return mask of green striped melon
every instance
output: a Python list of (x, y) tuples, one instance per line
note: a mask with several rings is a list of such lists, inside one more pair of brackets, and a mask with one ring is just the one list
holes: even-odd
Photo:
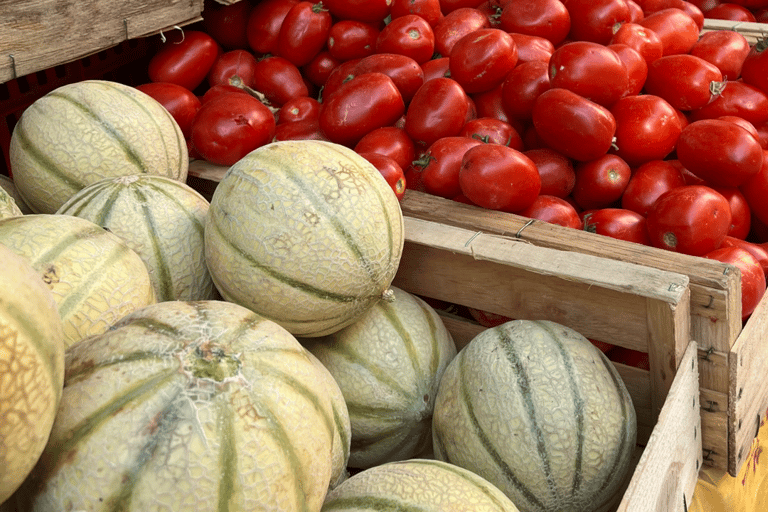
[(280, 326), (236, 304), (220, 301), (168, 301), (151, 305), (126, 316), (105, 333), (85, 340), (67, 349), (64, 391), (48, 445), (18, 496), (24, 509), (34, 512), (66, 510), (77, 511), (170, 512), (319, 511), (327, 493), (333, 469), (334, 418), (328, 380), (298, 341)]
[(2, 378), (0, 389), (0, 503), (6, 501), (30, 472), (43, 451), (49, 436), (62, 392), (64, 373), (64, 354), (63, 325), (51, 292), (27, 260), (0, 244), (0, 259), (4, 263), (0, 268), (0, 374)]
[(479, 474), (504, 491), (522, 512), (544, 511), (555, 512), (611, 510), (621, 497), (620, 489), (630, 469), (630, 458), (636, 444), (636, 417), (631, 399), (622, 380), (604, 354), (574, 330), (550, 321), (514, 320), (484, 331), (475, 337), (453, 360), (443, 375), (435, 404), (433, 428), (435, 458), (456, 464)]
[(440, 460), (412, 459), (382, 464), (365, 470), (352, 476), (329, 493), (322, 508), (322, 512), (380, 512), (384, 511), (401, 512), (519, 512), (515, 505), (502, 491), (482, 477), (461, 467)]
[(90, 185), (73, 195), (57, 212), (86, 219), (107, 229), (121, 238), (140, 256), (148, 268), (157, 300), (202, 300), (216, 298), (214, 286), (205, 261), (204, 246), (204, 226), (209, 204), (203, 196), (186, 184), (168, 177), (153, 175), (131, 175), (104, 179)]
[(0, 188), (0, 219), (10, 217), (20, 216), (24, 214), (23, 213), (10, 193), (3, 188)]
[(367, 468), (387, 462), (408, 459), (431, 452), (432, 446), (431, 424), (434, 402), (440, 379), (446, 367), (456, 354), (456, 348), (452, 338), (435, 310), (418, 297), (393, 286), (394, 302), (380, 301), (354, 323), (330, 335), (316, 338), (299, 338), (300, 342), (326, 366), (339, 384), (348, 408), (352, 429), (352, 441), (349, 466), (353, 468)]
[(28, 259), (49, 287), (58, 305), (58, 310), (64, 325), (65, 344), (69, 346), (83, 338), (103, 332), (126, 314), (155, 302), (155, 297), (147, 268), (139, 256), (118, 237), (88, 220), (66, 215), (46, 214), (29, 214), (0, 220), (0, 242), (18, 254)]
[(35, 101), (23, 113), (12, 133), (9, 151), (10, 166), (16, 187), (24, 200), (35, 213), (53, 213), (77, 191), (103, 178), (137, 174), (155, 174), (186, 181), (189, 161), (186, 143), (178, 124), (161, 104), (148, 95), (132, 87), (106, 80), (87, 80), (61, 86)]
[(215, 284), (225, 299), (247, 307), (280, 324), (296, 336), (310, 337), (328, 334), (347, 326), (376, 303), (389, 295), (388, 289), (399, 265), (403, 244), (403, 219), (398, 200), (383, 177), (373, 165), (349, 148), (328, 141), (276, 141), (256, 149), (229, 168), (213, 194), (205, 229), (206, 259)]

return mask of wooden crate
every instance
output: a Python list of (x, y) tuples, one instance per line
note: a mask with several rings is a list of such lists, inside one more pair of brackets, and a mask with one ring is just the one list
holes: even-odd
[(200, 20), (203, 7), (203, 0), (147, 0), (140, 2), (113, 0), (0, 0), (0, 83), (79, 59), (117, 45), (123, 41), (143, 37)]

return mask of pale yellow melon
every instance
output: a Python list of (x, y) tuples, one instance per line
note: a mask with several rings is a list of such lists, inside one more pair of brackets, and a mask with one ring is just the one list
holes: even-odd
[(3, 188), (0, 188), (0, 219), (10, 217), (20, 216), (24, 214), (23, 213), (10, 193)]
[(64, 353), (63, 326), (53, 295), (27, 260), (0, 243), (0, 311), (0, 502), (4, 502), (14, 492), (34, 466), (47, 443), (62, 392), (64, 373)]
[(88, 336), (102, 333), (123, 316), (156, 300), (147, 268), (139, 256), (118, 237), (90, 221), (67, 215), (43, 214), (29, 214), (0, 220), (0, 242), (18, 254), (28, 259), (50, 289), (58, 305), (58, 310), (64, 325), (65, 342), (68, 346)]
[(352, 443), (349, 466), (355, 468), (367, 468), (386, 462), (409, 459), (430, 452), (432, 448), (431, 423), (434, 403), (441, 377), (446, 367), (456, 354), (456, 347), (450, 334), (435, 310), (419, 298), (393, 285), (394, 301), (380, 301), (354, 323), (330, 335), (316, 338), (300, 338), (301, 342), (325, 365), (337, 381), (346, 401), (352, 427)]
[(22, 213), (22, 214), (26, 214), (33, 213), (29, 207), (23, 200), (19, 194), (17, 189), (12, 179), (4, 175), (0, 175), (0, 187), (8, 193), (14, 200), (14, 201)]

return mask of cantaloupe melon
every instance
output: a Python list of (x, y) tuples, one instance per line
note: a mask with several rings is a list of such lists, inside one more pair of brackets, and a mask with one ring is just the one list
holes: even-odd
[(13, 181), (10, 177), (4, 175), (0, 175), (0, 187), (8, 193), (14, 200), (14, 201), (23, 214), (33, 213), (29, 207), (23, 200), (19, 194)]
[(20, 216), (24, 214), (16, 203), (13, 197), (4, 188), (0, 188), (0, 219), (9, 217)]
[(446, 367), (456, 354), (456, 348), (452, 338), (434, 309), (417, 297), (393, 286), (394, 302), (380, 301), (354, 323), (330, 335), (316, 338), (300, 338), (299, 341), (323, 363), (338, 382), (347, 404), (352, 428), (352, 443), (349, 466), (353, 468), (367, 468), (386, 462), (409, 459), (432, 451), (432, 413), (439, 382)]
[(202, 300), (216, 298), (214, 286), (205, 261), (204, 248), (204, 226), (209, 204), (205, 198), (185, 183), (167, 177), (154, 175), (131, 175), (101, 180), (88, 186), (75, 194), (58, 210), (58, 214), (71, 215), (86, 219), (107, 229), (118, 236), (142, 258), (149, 271), (157, 300)]
[(0, 220), (0, 242), (18, 254), (28, 259), (52, 292), (64, 325), (65, 344), (69, 346), (85, 337), (103, 332), (126, 314), (156, 301), (147, 268), (139, 256), (118, 237), (90, 221), (67, 215), (45, 214), (29, 214), (19, 217), (13, 217)]
[(517, 508), (507, 496), (484, 478), (463, 468), (439, 460), (412, 459), (404, 461), (392, 462), (376, 466), (354, 475), (328, 494), (321, 512), (371, 512), (394, 511), (443, 512), (518, 512)]
[(13, 130), (9, 150), (9, 159), (14, 182), (20, 195), (35, 213), (53, 213), (76, 192), (88, 185), (104, 178), (135, 174), (157, 174), (185, 181), (189, 163), (187, 146), (178, 124), (163, 106), (150, 96), (132, 87), (115, 82), (100, 80), (84, 80), (59, 87), (40, 98), (26, 108)]
[(249, 308), (278, 323), (297, 336), (308, 337), (329, 334), (348, 325), (388, 294), (389, 287), (398, 267), (403, 247), (403, 220), (399, 202), (383, 177), (375, 167), (351, 149), (330, 142), (301, 140), (276, 142), (258, 148), (229, 168), (213, 194), (205, 229), (206, 258), (212, 277), (223, 298)]
[(603, 353), (577, 332), (557, 323), (546, 321), (514, 320), (484, 331), (474, 338), (448, 366), (441, 381), (435, 405), (433, 427), (435, 457), (461, 466), (483, 476), (507, 494), (522, 512), (545, 511), (549, 512), (610, 511), (621, 497), (619, 490), (627, 475), (636, 440), (636, 417), (631, 399), (621, 378)]
[(47, 447), (17, 497), (32, 512), (68, 510), (143, 512), (162, 511), (185, 512), (244, 511), (318, 512), (327, 493), (333, 469), (333, 446), (336, 430), (329, 381), (299, 342), (281, 327), (243, 307), (223, 301), (163, 301), (125, 316), (106, 333), (83, 340), (67, 350), (64, 392)]
[(4, 502), (19, 486), (36, 463), (48, 440), (62, 392), (64, 373), (64, 351), (63, 326), (53, 295), (27, 260), (0, 244), (0, 317), (0, 503)]

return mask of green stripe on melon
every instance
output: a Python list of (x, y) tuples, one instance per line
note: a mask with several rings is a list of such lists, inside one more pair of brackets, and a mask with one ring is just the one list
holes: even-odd
[(36, 213), (54, 213), (64, 202), (81, 189), (101, 179), (136, 174), (162, 175), (185, 182), (189, 163), (185, 140), (177, 123), (160, 103), (137, 89), (118, 83), (100, 80), (86, 80), (62, 86), (40, 98), (27, 108), (14, 128), (9, 149), (9, 158), (16, 188), (26, 204)]
[(496, 485), (512, 499), (521, 511), (610, 510), (620, 497), (618, 492), (629, 470), (629, 461), (637, 437), (635, 412), (625, 386), (609, 361), (585, 338), (574, 331), (554, 322), (517, 320), (483, 331), (450, 364), (443, 376), (435, 405), (433, 432), (435, 456), (478, 473)]
[(67, 349), (65, 388), (48, 445), (20, 495), (30, 501), (25, 510), (39, 511), (56, 509), (61, 503), (69, 503), (74, 510), (111, 510), (238, 511), (270, 509), (285, 511), (318, 512), (334, 474), (337, 402), (332, 397), (332, 381), (311, 355), (286, 330), (243, 307), (223, 301), (168, 301), (148, 306), (125, 317), (106, 333), (85, 340)]
[(215, 284), (225, 299), (243, 305), (278, 323), (297, 336), (319, 336), (332, 333), (348, 325), (388, 294), (388, 290), (398, 266), (403, 246), (403, 220), (398, 200), (376, 168), (349, 148), (321, 141), (285, 141), (268, 144), (255, 150), (231, 167), (217, 187), (212, 198), (205, 230), (206, 259)]
[(121, 238), (139, 255), (147, 266), (158, 301), (173, 300), (202, 300), (215, 298), (215, 289), (205, 261), (204, 244), (204, 227), (209, 205), (207, 200), (196, 191), (184, 183), (167, 177), (152, 175), (132, 175), (101, 180), (79, 191), (60, 208), (56, 213), (84, 218), (107, 229)]

